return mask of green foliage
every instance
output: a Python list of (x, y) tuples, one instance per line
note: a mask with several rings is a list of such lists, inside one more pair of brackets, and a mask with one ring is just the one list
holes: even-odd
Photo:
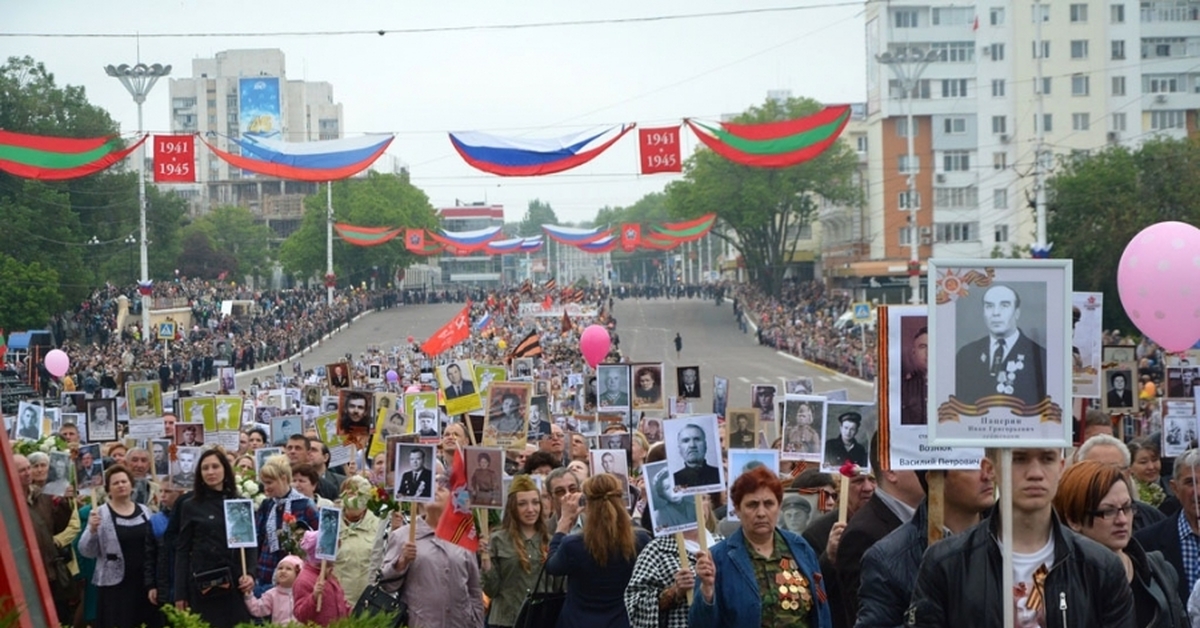
[(22, 263), (8, 255), (0, 254), (0, 328), (10, 330), (19, 330), (44, 327), (50, 316), (61, 304), (58, 288), (59, 278), (56, 271), (38, 262)]
[(260, 269), (266, 267), (269, 257), (268, 247), (272, 232), (266, 225), (258, 223), (249, 209), (238, 206), (220, 206), (200, 218), (184, 229), (184, 238), (187, 242), (190, 236), (197, 232), (206, 235), (213, 251), (231, 257), (234, 264), (234, 279), (239, 280), (244, 276), (253, 274), (256, 268)]
[(22, 609), (18, 607), (12, 598), (8, 596), (0, 597), (0, 628), (12, 628), (19, 625)]
[[(392, 227), (437, 229), (438, 222), (433, 208), (424, 192), (412, 185), (407, 176), (369, 172), (367, 176), (333, 183), (334, 221), (361, 226), (388, 226)], [(301, 227), (285, 241), (279, 251), (279, 258), (286, 272), (304, 277), (324, 276), (326, 255), (326, 191), (323, 186), (317, 193), (305, 199), (305, 211)], [(380, 280), (386, 283), (392, 269), (406, 267), (417, 260), (416, 256), (406, 250), (402, 236), (382, 245), (371, 247), (352, 246), (340, 240), (335, 233), (334, 248), (335, 271), (340, 286), (369, 281), (374, 267), (378, 267)]]
[[(649, 226), (673, 221), (667, 207), (667, 195), (662, 192), (650, 192), (628, 207), (605, 207), (598, 210), (594, 225), (604, 229), (611, 228), (618, 230), (623, 223), (636, 223), (642, 225), (643, 233), (648, 233)], [(619, 247), (611, 253), (614, 267), (622, 280), (629, 281), (645, 272), (651, 274), (650, 260), (663, 258), (663, 252), (654, 250), (639, 249), (629, 254)]]
[[(743, 256), (751, 279), (770, 294), (778, 294), (786, 264), (796, 247), (798, 230), (815, 221), (821, 196), (837, 203), (853, 204), (862, 203), (861, 192), (853, 178), (858, 164), (855, 152), (845, 141), (838, 141), (817, 158), (793, 167), (782, 169), (753, 168), (732, 163), (709, 150), (700, 150), (685, 161), (683, 179), (670, 183), (666, 189), (666, 208), (675, 219), (690, 219), (712, 212), (737, 237), (728, 237), (719, 227), (712, 233), (731, 242)], [(784, 103), (768, 99), (763, 105), (753, 107), (736, 118), (739, 123), (757, 123), (797, 118), (815, 113), (823, 107), (819, 102), (805, 98), (790, 98)]]
[(519, 226), (518, 235), (522, 237), (530, 237), (543, 234), (541, 225), (545, 224), (558, 225), (558, 220), (556, 214), (549, 203), (534, 199), (529, 201), (526, 212)]
[(223, 273), (235, 274), (238, 268), (237, 259), (232, 255), (224, 251), (215, 250), (207, 233), (199, 229), (191, 231), (185, 236), (180, 255), (176, 263), (176, 267), (183, 276), (204, 279), (216, 279)]
[(1063, 159), (1056, 174), (1047, 183), (1047, 238), (1053, 244), (1052, 257), (1074, 259), (1074, 288), (1079, 291), (1097, 291), (1105, 293), (1104, 328), (1134, 329), (1120, 303), (1116, 282), (1118, 264), (1124, 247), (1140, 230), (1159, 222), (1173, 220), (1200, 225), (1200, 140), (1152, 139), (1135, 150), (1122, 146), (1113, 146), (1089, 156)]
[[(211, 626), (198, 615), (193, 613), (189, 610), (180, 610), (170, 605), (166, 605), (161, 608), (166, 617), (165, 628), (211, 628)], [(375, 615), (377, 616), (359, 618), (347, 617), (335, 621), (329, 624), (327, 628), (392, 628), (394, 620), (392, 615)], [(251, 623), (238, 624), (235, 628), (260, 628), (265, 624)], [(268, 623), (264, 625), (273, 625)]]
[(53, 74), (31, 57), (8, 57), (7, 63), (0, 67), (0, 128), (16, 132), (69, 137), (93, 137), (116, 134), (119, 128), (107, 111), (88, 102), (85, 90), (82, 86), (57, 87)]

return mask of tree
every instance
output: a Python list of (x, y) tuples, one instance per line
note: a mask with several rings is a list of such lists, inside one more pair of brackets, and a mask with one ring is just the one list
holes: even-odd
[[(438, 222), (433, 208), (424, 192), (411, 184), (407, 175), (382, 174), (371, 171), (364, 177), (335, 182), (333, 186), (334, 221), (361, 226), (386, 226), (394, 228), (412, 228), (437, 229)], [(305, 199), (305, 212), (301, 227), (284, 242), (279, 251), (279, 259), (288, 273), (308, 277), (324, 276), (326, 265), (326, 191), (322, 187), (317, 193)], [(334, 244), (335, 270), (340, 286), (367, 281), (378, 271), (381, 277), (391, 276), (391, 269), (407, 267), (418, 258), (407, 250), (402, 237), (374, 247), (356, 247), (343, 242), (335, 233)]]
[(237, 258), (227, 251), (214, 249), (211, 239), (203, 229), (193, 229), (184, 237), (179, 257), (176, 263), (176, 267), (183, 276), (205, 279), (218, 279), (224, 274), (231, 275), (239, 271), (239, 264)]
[[(598, 211), (594, 224), (602, 228), (619, 229), (624, 223), (636, 223), (641, 225), (644, 233), (652, 225), (670, 221), (671, 217), (667, 207), (666, 194), (662, 192), (650, 192), (628, 207), (604, 207)], [(644, 280), (652, 274), (652, 260), (663, 258), (663, 252), (640, 248), (629, 254), (618, 247), (612, 253), (613, 266), (622, 281), (629, 281), (639, 277)]]
[(269, 241), (272, 235), (270, 228), (257, 222), (248, 208), (237, 206), (221, 206), (215, 208), (185, 228), (185, 239), (198, 230), (206, 235), (212, 249), (231, 256), (234, 264), (233, 272), (238, 278), (253, 274), (255, 269), (265, 267), (269, 259)]
[[(843, 141), (838, 141), (818, 157), (802, 164), (784, 169), (751, 168), (733, 163), (706, 149), (698, 151), (685, 161), (683, 179), (670, 183), (666, 189), (666, 206), (672, 216), (684, 220), (713, 212), (732, 234), (714, 229), (714, 235), (730, 242), (743, 256), (750, 279), (770, 294), (778, 294), (787, 262), (794, 252), (798, 241), (796, 234), (815, 219), (821, 197), (837, 203), (854, 204), (862, 202), (860, 190), (854, 182), (857, 160), (854, 150)], [(785, 102), (768, 99), (763, 105), (750, 108), (735, 120), (740, 123), (758, 123), (803, 117), (818, 112), (823, 106), (812, 99), (790, 98)]]
[(518, 233), (520, 237), (530, 237), (543, 234), (541, 225), (545, 224), (558, 225), (558, 218), (549, 203), (534, 199), (528, 202), (527, 210), (520, 224)]
[(1105, 328), (1134, 329), (1120, 303), (1116, 282), (1118, 264), (1124, 247), (1140, 230), (1159, 222), (1173, 220), (1200, 225), (1200, 140), (1152, 139), (1135, 150), (1122, 146), (1113, 146), (1089, 156), (1061, 158), (1058, 171), (1047, 183), (1047, 236), (1053, 257), (1074, 259), (1073, 281), (1075, 290), (1103, 292), (1106, 296), (1104, 307)]
[(20, 330), (44, 327), (49, 318), (61, 304), (61, 298), (59, 292), (59, 278), (56, 272), (38, 262), (23, 263), (7, 255), (0, 255), (0, 307), (0, 329)]

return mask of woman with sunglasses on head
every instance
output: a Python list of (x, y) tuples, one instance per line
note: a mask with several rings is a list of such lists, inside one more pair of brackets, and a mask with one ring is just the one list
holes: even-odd
[(1063, 473), (1053, 504), (1058, 517), (1074, 531), (1106, 547), (1116, 553), (1123, 563), (1133, 594), (1137, 626), (1159, 628), (1188, 628), (1188, 620), (1178, 593), (1178, 574), (1159, 552), (1146, 552), (1138, 541), (1132, 537), (1133, 501), (1134, 492), (1129, 480), (1117, 466), (1090, 460), (1085, 460), (1074, 464)]

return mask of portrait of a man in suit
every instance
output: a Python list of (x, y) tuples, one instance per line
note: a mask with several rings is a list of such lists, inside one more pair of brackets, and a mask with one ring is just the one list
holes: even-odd
[(408, 453), (408, 469), (402, 475), (398, 490), (399, 494), (406, 497), (430, 499), (433, 494), (432, 471), (427, 465), (425, 449), (413, 448)]
[(618, 366), (614, 367), (601, 367), (602, 373), (603, 392), (600, 397), (599, 405), (603, 407), (624, 407), (629, 405), (629, 396), (627, 390), (627, 379), (625, 367)]
[(1129, 388), (1130, 381), (1130, 372), (1122, 370), (1113, 372), (1109, 376), (1109, 387), (1106, 397), (1107, 407), (1111, 409), (1129, 408), (1133, 408), (1133, 396), (1131, 388)]
[(457, 363), (452, 363), (445, 368), (446, 382), (445, 396), (447, 400), (453, 399), (475, 393), (474, 383), (470, 380), (463, 377), (462, 367)]
[(344, 363), (337, 363), (328, 366), (327, 369), (329, 384), (331, 388), (344, 388), (349, 387), (350, 383), (347, 367)]
[(927, 425), (928, 357), (929, 351), (928, 328), (923, 325), (914, 335), (907, 346), (903, 347), (904, 355), (900, 395), (901, 407), (901, 425)]
[(963, 346), (957, 353), (956, 366), (956, 396), (966, 403), (973, 404), (986, 397), (1000, 395), (1015, 397), (1027, 405), (1035, 405), (1046, 397), (1046, 353), (1043, 347), (1022, 331), (1018, 325), (1022, 315), (1020, 294), (1012, 287), (1000, 283), (987, 288), (982, 297), (984, 324), (988, 332), (985, 336)]

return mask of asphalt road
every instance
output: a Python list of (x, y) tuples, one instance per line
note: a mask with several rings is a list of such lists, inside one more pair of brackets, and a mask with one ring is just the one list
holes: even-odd
[[(700, 366), (702, 398), (692, 406), (697, 413), (711, 410), (712, 376), (727, 377), (730, 384), (730, 407), (750, 406), (752, 384), (776, 384), (782, 393), (782, 380), (812, 376), (817, 393), (846, 388), (852, 401), (871, 401), (874, 397), (873, 384), (828, 370), (756, 343), (753, 333), (739, 333), (729, 301), (718, 308), (713, 301), (696, 299), (665, 300), (615, 300), (614, 313), (618, 321), (617, 331), (623, 353), (635, 362), (663, 362), (666, 368), (666, 390), (674, 391), (676, 366)], [(427, 338), (461, 309), (462, 304), (437, 304), (401, 307), (367, 314), (298, 359), (305, 369), (338, 361), (348, 352), (357, 355), (370, 343), (388, 347), (404, 343), (409, 334), (420, 340)], [(269, 364), (252, 373), (238, 373), (238, 387), (248, 387), (248, 378), (270, 376), (277, 367)], [(683, 336), (683, 351), (676, 361), (673, 340), (676, 331)], [(201, 385), (200, 390), (211, 390), (213, 385)], [(290, 365), (284, 365), (284, 370), (290, 373)]]

